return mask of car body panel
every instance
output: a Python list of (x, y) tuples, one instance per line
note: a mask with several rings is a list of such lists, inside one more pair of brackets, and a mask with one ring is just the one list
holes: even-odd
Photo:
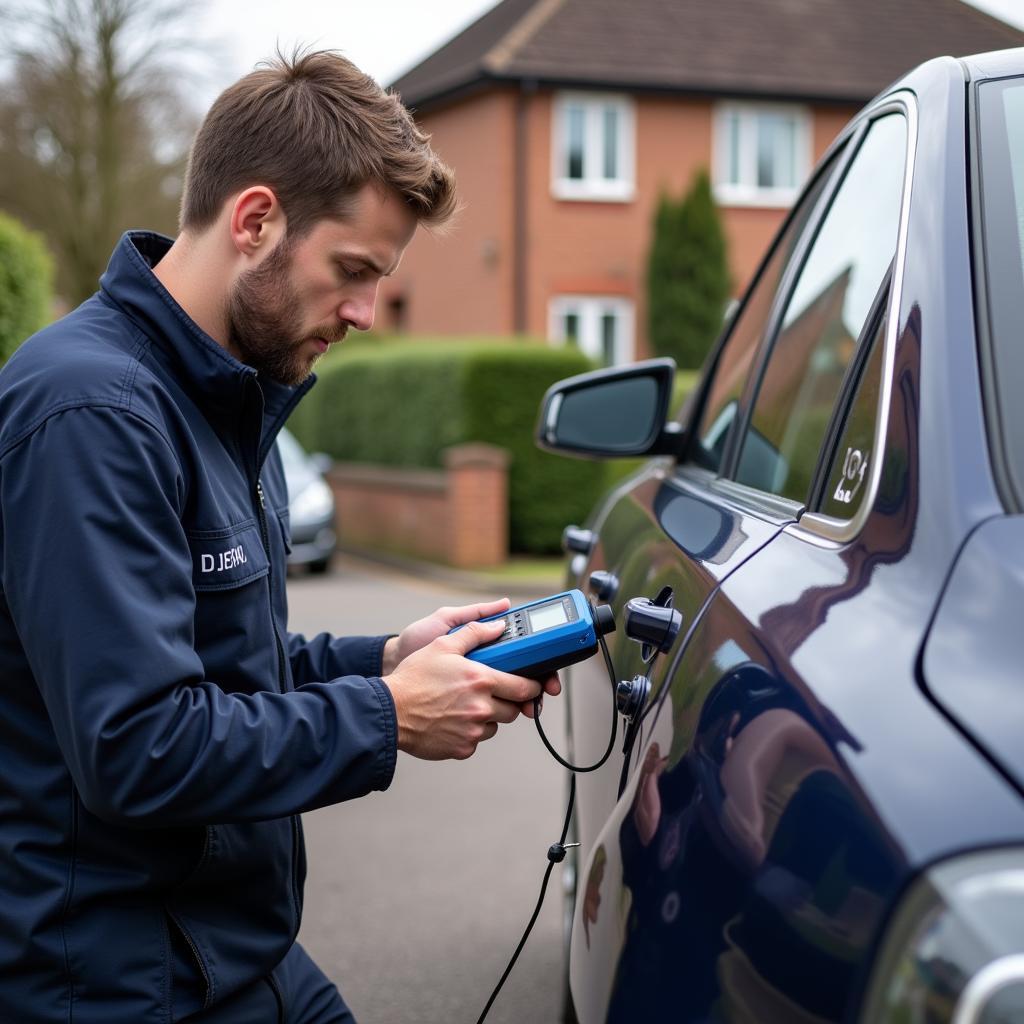
[[(714, 504), (702, 498), (686, 480), (666, 477), (657, 467), (610, 507), (606, 516), (594, 527), (599, 539), (587, 565), (587, 572), (606, 568), (618, 579), (618, 595), (611, 603), (617, 623), (622, 623), (625, 601), (634, 596), (656, 597), (663, 587), (672, 587), (675, 608), (682, 614), (684, 635), (690, 630), (724, 576), (749, 557), (781, 529), (782, 523), (769, 524), (725, 503)], [(595, 761), (608, 735), (608, 702), (593, 695), (605, 693), (610, 684), (603, 660), (597, 659), (571, 667), (570, 710), (573, 736), (590, 740), (573, 744), (575, 763)], [(613, 757), (603, 770), (579, 783), (576, 819), (578, 836), (586, 847), (617, 796), (617, 782), (622, 755)], [(620, 678), (649, 673), (656, 692), (664, 682), (665, 658), (658, 658), (650, 667), (643, 663), (641, 646), (629, 639), (620, 627), (605, 640)], [(675, 543), (665, 544), (666, 532)]]
[[(915, 159), (890, 308), (885, 446), (878, 482), (856, 536), (840, 542), (777, 503), (759, 502), (690, 464), (655, 463), (609, 499), (592, 522), (598, 543), (576, 570), (581, 586), (593, 569), (610, 570), (620, 581), (614, 605), (620, 628), (609, 647), (619, 679), (644, 670), (639, 648), (620, 630), (623, 603), (670, 586), (685, 623), (675, 646), (651, 665), (652, 694), (621, 797), (615, 782), (623, 759), (579, 782), (577, 828), (582, 847), (569, 965), (571, 991), (580, 1023), (661, 1019), (779, 1024), (853, 1020), (886, 919), (899, 895), (925, 866), (965, 850), (1024, 843), (1024, 802), (1004, 771), (1020, 781), (1019, 715), (1008, 715), (1001, 732), (990, 721), (1011, 698), (1022, 654), (1009, 617), (1020, 607), (1024, 563), (1018, 553), (995, 586), (1007, 610), (982, 629), (976, 602), (1001, 551), (1023, 535), (1008, 521), (990, 468), (975, 335), (968, 180), (966, 67), (1007, 66), (1007, 57), (962, 63), (947, 57), (927, 63), (894, 87), (920, 107)], [(592, 759), (607, 736), (606, 672), (596, 661), (574, 668), (566, 681), (572, 743), (577, 763)], [(972, 659), (993, 645), (1001, 648), (987, 688), (970, 689)], [(951, 570), (962, 552), (975, 568), (955, 572), (946, 599)], [(970, 628), (972, 647), (957, 639)], [(1024, 71), (1019, 51), (1013, 73)]]
[[(1024, 607), (1024, 517), (1018, 515), (986, 521), (974, 532), (962, 550), (927, 641), (922, 664), (928, 689), (937, 701), (999, 765), (1019, 788), (1024, 789), (1024, 709), (1020, 702), (1024, 656), (1024, 632), (1021, 628), (1021, 611)], [(987, 652), (983, 668), (978, 664), (977, 649)]]

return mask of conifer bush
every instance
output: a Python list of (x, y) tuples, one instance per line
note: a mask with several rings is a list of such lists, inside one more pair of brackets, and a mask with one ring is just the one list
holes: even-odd
[(690, 190), (680, 201), (662, 194), (657, 207), (647, 271), (649, 341), (654, 354), (673, 357), (681, 370), (699, 368), (723, 325), (723, 317), (730, 294), (730, 282), (725, 239), (707, 172), (702, 170), (698, 173)]

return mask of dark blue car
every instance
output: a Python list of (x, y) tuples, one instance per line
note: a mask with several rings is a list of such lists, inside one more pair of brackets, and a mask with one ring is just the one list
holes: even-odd
[[(569, 965), (570, 994), (581, 1024), (663, 1022), (922, 1024), (1024, 1022), (1024, 50), (927, 62), (872, 102), (833, 144), (789, 216), (705, 368), (698, 390), (677, 423), (667, 415), (673, 368), (666, 359), (590, 374), (555, 385), (541, 410), (540, 443), (553, 450), (595, 457), (654, 455), (574, 533), (571, 583), (613, 606), (620, 628), (609, 638), (621, 709), (628, 714), (624, 753), (580, 782), (575, 827), (580, 843)], [(608, 673), (597, 657), (565, 673), (574, 761), (595, 761), (607, 742), (611, 716)]]

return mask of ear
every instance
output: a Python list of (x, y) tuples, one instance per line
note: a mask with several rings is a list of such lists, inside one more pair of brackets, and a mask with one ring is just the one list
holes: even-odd
[(273, 249), (285, 234), (286, 225), (283, 210), (273, 190), (266, 186), (259, 185), (247, 188), (236, 197), (232, 206), (229, 225), (232, 242), (239, 253), (245, 256), (258, 256)]

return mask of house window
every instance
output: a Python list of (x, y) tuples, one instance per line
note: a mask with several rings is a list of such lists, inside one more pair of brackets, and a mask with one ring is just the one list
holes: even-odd
[(552, 299), (549, 309), (549, 337), (554, 343), (575, 345), (591, 358), (603, 365), (616, 365), (633, 360), (634, 309), (631, 301), (615, 297), (575, 296), (559, 296)]
[(811, 167), (811, 119), (808, 111), (801, 106), (727, 103), (719, 105), (715, 114), (714, 174), (716, 198), (721, 204), (787, 206), (793, 202)]
[(556, 96), (554, 107), (552, 149), (552, 192), (559, 199), (622, 201), (632, 199), (634, 192), (634, 120), (632, 103), (627, 97), (589, 94), (562, 93)]

